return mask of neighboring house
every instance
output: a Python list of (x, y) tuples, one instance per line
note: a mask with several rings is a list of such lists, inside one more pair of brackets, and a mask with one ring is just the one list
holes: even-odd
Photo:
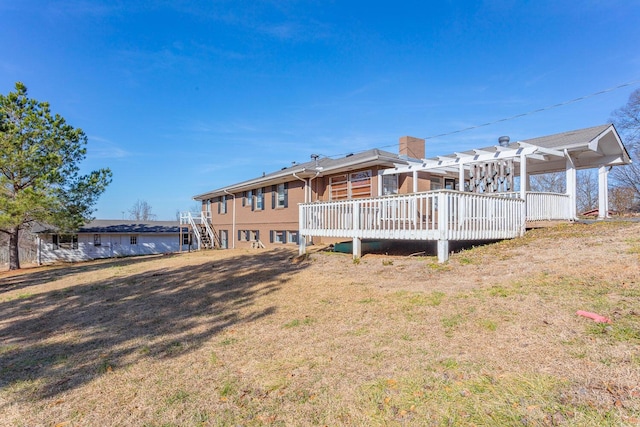
[(169, 253), (177, 252), (189, 249), (190, 237), (189, 233), (180, 233), (179, 221), (147, 221), (143, 222), (114, 220), (94, 220), (80, 228), (75, 234), (59, 234), (55, 229), (51, 229), (41, 226), (34, 230), (37, 234), (38, 264), (45, 264), (52, 263), (57, 261), (72, 262), (104, 258)]
[[(361, 239), (394, 240), (437, 240), (440, 261), (448, 257), (448, 240), (490, 240), (516, 237), (524, 232), (527, 221), (548, 220), (572, 220), (576, 218), (576, 169), (599, 169), (599, 218), (605, 218), (608, 212), (607, 179), (611, 167), (630, 163), (629, 155), (613, 125), (608, 124), (512, 143), (504, 136), (494, 146), (425, 158), (425, 139), (400, 137), (398, 154), (374, 149), (336, 159), (313, 156), (310, 162), (295, 164), (276, 172), (194, 196), (202, 205), (202, 212), (182, 215), (181, 226), (194, 230), (199, 246), (217, 246), (223, 248), (299, 244), (301, 254), (309, 242), (324, 244), (353, 238), (354, 256), (361, 256)], [(563, 194), (529, 192), (529, 176), (560, 171), (566, 172), (567, 191)]]

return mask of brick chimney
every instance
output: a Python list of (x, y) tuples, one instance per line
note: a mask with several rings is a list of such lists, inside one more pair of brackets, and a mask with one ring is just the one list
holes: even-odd
[(425, 158), (425, 139), (418, 138), (409, 136), (404, 136), (399, 138), (399, 155), (406, 156), (410, 158), (421, 159)]

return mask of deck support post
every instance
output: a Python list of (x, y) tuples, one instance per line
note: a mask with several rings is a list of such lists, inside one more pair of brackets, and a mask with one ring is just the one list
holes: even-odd
[[(356, 201), (353, 205), (353, 232), (357, 235), (360, 231), (360, 223), (361, 205), (361, 201)], [(362, 247), (361, 238), (354, 236), (353, 239), (353, 259), (359, 259), (362, 255)]]
[(437, 246), (438, 262), (441, 263), (448, 261), (449, 257), (449, 241), (447, 240), (438, 240), (437, 242)]
[(306, 237), (303, 235), (299, 235), (299, 256), (302, 256), (306, 254)]
[(576, 218), (577, 204), (577, 178), (575, 166), (572, 158), (571, 158), (568, 153), (565, 149), (566, 163), (566, 190), (569, 197), (569, 208), (568, 217), (572, 220)]
[(449, 235), (448, 231), (449, 225), (449, 200), (446, 193), (441, 191), (438, 194), (437, 200), (438, 204), (438, 226), (439, 236), (437, 245), (438, 259), (439, 264), (447, 261), (449, 257)]
[(598, 189), (599, 200), (598, 207), (598, 219), (602, 220), (609, 217), (608, 213), (609, 209), (608, 202), (608, 178), (609, 168), (605, 166), (600, 166), (598, 172), (599, 172)]
[(353, 259), (357, 259), (361, 258), (362, 254), (362, 239), (358, 238), (353, 238), (353, 245), (352, 243), (353, 251)]

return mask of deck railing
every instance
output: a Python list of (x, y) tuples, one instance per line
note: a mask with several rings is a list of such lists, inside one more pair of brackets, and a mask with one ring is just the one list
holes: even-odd
[(566, 194), (535, 192), (526, 192), (527, 202), (527, 212), (526, 217), (528, 221), (553, 220), (570, 220), (575, 217), (571, 214), (570, 203), (570, 196)]
[(214, 242), (220, 243), (211, 225), (211, 213), (207, 211), (203, 211), (199, 212), (180, 212), (180, 222), (181, 226), (189, 226), (195, 237), (198, 249), (202, 249), (203, 238), (202, 233), (206, 233), (208, 237), (209, 242), (213, 243)]
[(300, 204), (300, 231), (302, 235), (347, 238), (409, 240), (484, 240), (516, 237), (523, 232), (522, 212), (524, 201), (519, 199), (443, 190), (428, 192), (360, 199)]

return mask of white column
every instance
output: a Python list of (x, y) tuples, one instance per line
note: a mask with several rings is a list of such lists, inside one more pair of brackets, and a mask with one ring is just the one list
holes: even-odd
[(576, 219), (577, 203), (577, 185), (576, 170), (572, 159), (567, 154), (566, 161), (566, 190), (569, 197), (569, 208), (568, 217), (572, 219)]
[(604, 219), (608, 217), (608, 212), (609, 208), (608, 203), (608, 175), (609, 169), (605, 166), (600, 166), (599, 171), (598, 178), (599, 176), (598, 185), (598, 190), (599, 200), (598, 209), (599, 207), (598, 219)]
[(415, 170), (413, 172), (413, 193), (417, 193), (418, 191), (418, 172), (419, 171)]
[(526, 193), (529, 186), (529, 178), (527, 168), (527, 159), (523, 152), (520, 156), (520, 198), (525, 201), (522, 208), (521, 217), (521, 226), (523, 231), (526, 227), (527, 213), (528, 207)]
[(378, 196), (383, 196), (383, 170), (379, 170), (377, 174), (378, 176)]
[(461, 162), (459, 165), (459, 178), (458, 176), (459, 184), (459, 191), (464, 192), (465, 171), (463, 162), (462, 164)]
[(526, 201), (526, 192), (528, 188), (529, 184), (529, 178), (527, 168), (527, 160), (525, 155), (521, 153), (520, 158), (520, 198)]

